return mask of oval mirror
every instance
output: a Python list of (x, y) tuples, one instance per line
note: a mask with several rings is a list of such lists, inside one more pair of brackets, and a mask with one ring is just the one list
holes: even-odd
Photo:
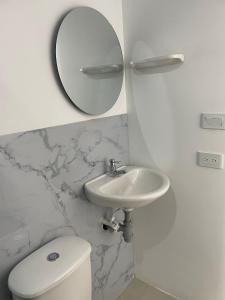
[(123, 57), (121, 47), (117, 36), (113, 28), (104, 16), (94, 9), (87, 7), (78, 7), (69, 12), (64, 18), (60, 26), (57, 37), (56, 46), (56, 59), (58, 71), (62, 84), (67, 94), (73, 103), (83, 112), (94, 115), (103, 113), (107, 111), (114, 105), (118, 98), (122, 87), (123, 79)]

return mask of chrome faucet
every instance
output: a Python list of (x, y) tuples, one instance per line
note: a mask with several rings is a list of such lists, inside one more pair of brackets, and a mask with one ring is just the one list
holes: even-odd
[(116, 177), (124, 174), (127, 172), (124, 170), (117, 170), (117, 166), (121, 163), (121, 161), (117, 161), (114, 159), (110, 159), (109, 162), (109, 168), (108, 175), (112, 177)]

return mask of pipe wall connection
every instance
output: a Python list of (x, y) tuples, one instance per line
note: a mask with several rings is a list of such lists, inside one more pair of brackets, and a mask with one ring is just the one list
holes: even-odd
[(112, 232), (122, 232), (124, 240), (126, 243), (130, 243), (133, 239), (133, 232), (132, 213), (132, 209), (122, 209), (124, 215), (124, 219), (122, 223), (118, 222), (116, 219), (115, 215), (118, 210), (114, 212), (112, 212), (110, 217), (109, 218), (109, 213), (102, 221), (103, 229)]

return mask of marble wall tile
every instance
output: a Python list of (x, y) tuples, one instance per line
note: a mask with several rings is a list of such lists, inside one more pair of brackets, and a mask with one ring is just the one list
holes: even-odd
[(93, 205), (85, 198), (82, 187), (85, 182), (105, 172), (105, 162), (112, 157), (127, 163), (128, 159), (127, 115), (122, 115), (114, 117), (106, 118), (73, 124), (10, 135), (0, 137), (0, 299), (8, 300), (10, 296), (7, 289), (7, 279), (10, 269), (28, 254), (50, 240), (61, 235), (74, 234), (88, 240), (92, 246), (93, 299), (94, 300), (115, 300), (126, 287), (133, 276), (133, 251), (132, 244), (126, 244), (120, 233), (114, 234), (103, 231), (99, 221), (107, 209)]

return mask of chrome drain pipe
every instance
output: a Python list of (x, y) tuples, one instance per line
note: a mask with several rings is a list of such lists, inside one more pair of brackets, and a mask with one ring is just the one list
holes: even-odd
[(133, 231), (132, 214), (132, 210), (130, 209), (124, 209), (124, 220), (123, 224), (120, 224), (119, 231), (121, 231), (123, 233), (123, 237), (125, 242), (130, 243), (133, 239)]
[(133, 238), (133, 230), (132, 213), (133, 209), (120, 209), (123, 211), (124, 215), (124, 221), (121, 223), (116, 220), (115, 214), (119, 209), (114, 212), (112, 212), (110, 218), (108, 214), (107, 215), (101, 222), (103, 227), (103, 230), (106, 230), (112, 232), (122, 232), (123, 236), (125, 242), (128, 243), (132, 242)]

